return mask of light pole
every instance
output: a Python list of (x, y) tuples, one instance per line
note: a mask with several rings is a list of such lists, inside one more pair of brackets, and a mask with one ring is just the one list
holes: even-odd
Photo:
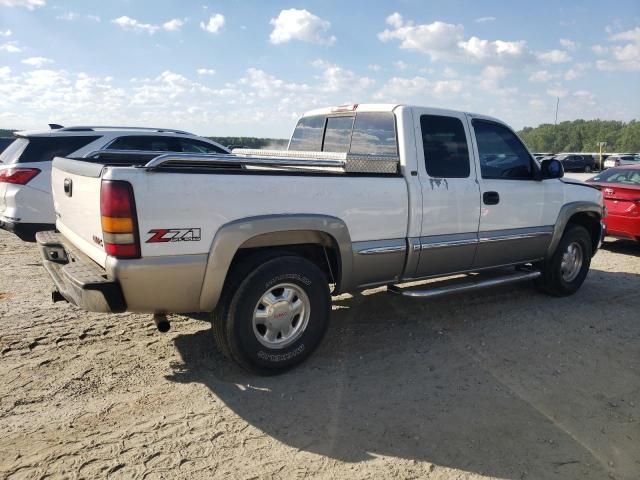
[(607, 145), (607, 142), (597, 142), (597, 144), (599, 147), (599, 169), (602, 170), (603, 163), (602, 154), (603, 147)]

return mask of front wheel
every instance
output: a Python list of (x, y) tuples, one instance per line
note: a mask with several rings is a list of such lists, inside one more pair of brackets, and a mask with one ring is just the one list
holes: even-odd
[(591, 173), (592, 171), (592, 167), (590, 165), (586, 165), (584, 168), (584, 173)]
[(537, 282), (538, 287), (544, 292), (554, 296), (568, 296), (573, 294), (580, 288), (588, 273), (592, 255), (592, 247), (591, 238), (587, 230), (579, 225), (569, 224), (566, 229), (552, 257), (541, 265), (542, 275)]
[(235, 291), (223, 296), (214, 314), (214, 336), (221, 350), (244, 368), (255, 373), (266, 375), (280, 373), (300, 364), (316, 349), (325, 334), (329, 321), (331, 301), (327, 278), (317, 266), (308, 260), (294, 256), (283, 256), (274, 258), (258, 266), (241, 281)]

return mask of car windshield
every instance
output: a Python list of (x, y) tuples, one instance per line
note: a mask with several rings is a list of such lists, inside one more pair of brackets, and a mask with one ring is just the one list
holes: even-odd
[(615, 170), (607, 170), (588, 180), (590, 182), (617, 183), (631, 185), (640, 185), (640, 170), (636, 169), (617, 169)]

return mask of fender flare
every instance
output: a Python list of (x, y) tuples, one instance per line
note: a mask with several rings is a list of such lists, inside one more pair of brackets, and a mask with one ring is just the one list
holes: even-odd
[(560, 211), (554, 227), (552, 238), (547, 251), (547, 258), (550, 258), (553, 254), (559, 243), (570, 219), (577, 213), (591, 213), (596, 215), (599, 222), (602, 217), (602, 206), (595, 202), (585, 201), (576, 201), (564, 205)]
[(316, 214), (284, 214), (249, 217), (233, 221), (222, 226), (217, 232), (212, 243), (207, 261), (200, 298), (200, 311), (213, 311), (220, 297), (230, 266), (235, 255), (241, 246), (253, 238), (265, 234), (283, 232), (315, 231), (325, 233), (335, 241), (339, 251), (341, 264), (340, 279), (341, 291), (351, 287), (353, 282), (352, 277), (352, 244), (350, 235), (345, 222), (336, 217)]

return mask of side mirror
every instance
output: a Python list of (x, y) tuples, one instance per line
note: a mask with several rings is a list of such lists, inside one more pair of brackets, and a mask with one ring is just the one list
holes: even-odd
[(563, 165), (559, 160), (553, 159), (546, 159), (541, 162), (541, 172), (542, 180), (547, 179), (556, 179), (563, 178), (564, 174), (564, 169)]

